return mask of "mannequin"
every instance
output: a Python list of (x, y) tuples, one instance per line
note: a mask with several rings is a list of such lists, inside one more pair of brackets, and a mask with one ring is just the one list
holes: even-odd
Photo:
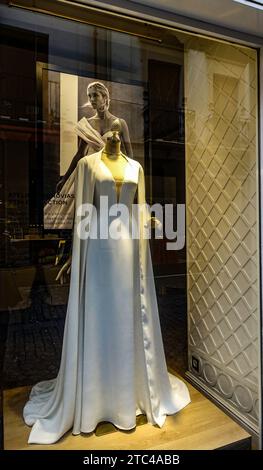
[[(115, 181), (117, 196), (117, 202), (119, 202), (120, 191), (122, 186), (126, 167), (128, 163), (125, 155), (121, 151), (121, 142), (119, 134), (118, 125), (118, 120), (116, 120), (113, 125), (113, 130), (112, 134), (108, 138), (105, 146), (102, 152), (102, 160), (108, 168), (112, 175)], [(156, 227), (161, 228), (162, 224), (157, 218), (153, 216), (148, 221), (151, 225), (152, 228)]]
[(121, 142), (118, 131), (116, 130), (112, 132), (112, 136), (108, 137), (106, 144), (102, 152), (102, 160), (108, 168), (112, 175), (115, 181), (117, 196), (117, 203), (119, 200), (119, 198), (121, 187), (122, 186), (126, 167), (128, 163), (126, 157), (121, 152), (120, 148)]

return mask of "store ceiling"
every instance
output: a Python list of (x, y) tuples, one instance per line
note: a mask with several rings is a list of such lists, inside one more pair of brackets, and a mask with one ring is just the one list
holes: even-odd
[(126, 3), (137, 3), (162, 9), (185, 16), (216, 24), (221, 26), (256, 35), (263, 37), (263, 11), (247, 4), (238, 2), (234, 0), (189, 0), (185, 1), (179, 0), (131, 0)]
[[(163, 11), (212, 24), (261, 37), (263, 37), (263, 11), (252, 6), (248, 6), (244, 0), (244, 4), (234, 0), (144, 0), (112, 0), (108, 2), (101, 0), (79, 0), (79, 3), (105, 6), (109, 9), (114, 9), (118, 7), (119, 11), (123, 9), (135, 12), (139, 6), (141, 11), (141, 6), (150, 7), (158, 11), (163, 10)], [(151, 14), (154, 14), (153, 9)], [(161, 16), (157, 14), (155, 16)]]

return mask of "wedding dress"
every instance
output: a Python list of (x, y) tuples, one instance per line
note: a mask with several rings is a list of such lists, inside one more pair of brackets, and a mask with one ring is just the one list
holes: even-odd
[[(161, 334), (149, 242), (144, 233), (149, 217), (145, 203), (145, 186), (142, 166), (136, 161), (126, 157), (125, 175), (118, 198), (114, 178), (101, 158), (101, 151), (80, 160), (77, 166), (75, 185), (76, 190), (71, 279), (60, 369), (56, 379), (39, 383), (32, 389), (29, 400), (24, 408), (24, 421), (32, 427), (28, 443), (53, 444), (70, 428), (74, 434), (93, 432), (99, 422), (107, 421), (124, 430), (133, 429), (136, 424), (136, 414), (146, 414), (149, 423), (163, 426), (167, 415), (176, 413), (190, 402), (189, 392), (184, 382), (168, 374), (165, 359)], [(129, 216), (125, 219), (116, 212), (108, 217), (108, 230), (116, 229), (121, 235), (119, 239), (95, 237), (100, 233), (101, 195), (107, 198), (109, 208), (114, 204), (127, 206)], [(84, 217), (78, 209), (82, 203), (92, 203), (94, 208), (89, 214), (88, 239), (79, 238), (77, 227)], [(130, 235), (130, 224), (132, 217), (132, 207), (137, 193), (140, 212), (136, 220), (139, 236), (134, 240)]]

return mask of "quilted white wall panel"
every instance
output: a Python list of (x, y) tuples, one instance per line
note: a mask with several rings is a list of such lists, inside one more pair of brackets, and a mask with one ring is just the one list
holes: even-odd
[[(188, 284), (189, 369), (210, 391), (256, 429), (258, 421), (258, 406), (259, 304), (259, 264), (257, 160), (257, 59), (255, 50), (199, 39), (190, 39), (186, 46), (185, 79), (186, 93), (186, 138), (187, 146), (186, 159)], [(199, 371), (194, 368), (192, 356), (199, 361)]]

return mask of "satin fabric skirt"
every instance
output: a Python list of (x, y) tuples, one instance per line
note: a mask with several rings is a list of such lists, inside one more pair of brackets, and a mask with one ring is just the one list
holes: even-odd
[[(29, 439), (29, 443), (54, 443), (73, 426), (73, 434), (93, 432), (99, 422), (106, 421), (110, 422), (120, 429), (127, 430), (136, 427), (136, 414), (145, 413), (150, 423), (162, 426), (167, 414), (173, 414), (188, 404), (190, 400), (188, 389), (180, 379), (167, 374), (157, 308), (154, 303), (152, 309), (153, 317), (148, 325), (143, 326), (148, 329), (148, 341), (143, 337), (142, 326), (143, 316), (141, 311), (140, 268), (138, 263), (139, 241), (128, 237), (119, 240), (109, 239), (95, 239), (91, 236), (88, 246), (81, 307), (83, 316), (79, 344), (72, 344), (72, 328), (74, 328), (74, 316), (79, 312), (73, 312), (69, 303), (64, 335), (63, 347), (69, 360), (62, 353), (62, 364), (57, 379), (40, 383), (33, 387), (29, 400), (24, 409), (24, 419), (27, 424), (33, 426)], [(70, 357), (77, 347), (78, 373), (76, 381), (71, 380)], [(153, 274), (148, 280), (147, 296), (145, 302), (149, 304), (156, 298)], [(120, 224), (117, 217), (111, 224)], [(154, 357), (148, 352), (153, 349)], [(148, 272), (152, 273), (150, 265)]]

